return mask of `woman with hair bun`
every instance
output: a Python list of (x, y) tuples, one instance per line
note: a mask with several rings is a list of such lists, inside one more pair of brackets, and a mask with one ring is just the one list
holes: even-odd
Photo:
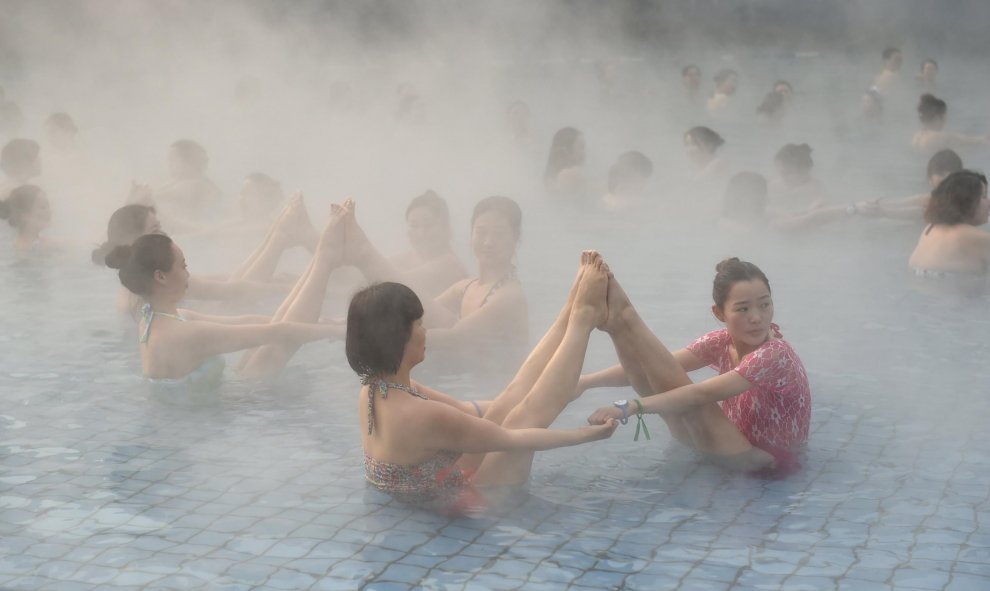
[(240, 364), (241, 374), (247, 377), (263, 376), (279, 371), (302, 344), (315, 340), (343, 336), (342, 326), (332, 324), (317, 324), (330, 275), (343, 261), (343, 236), (341, 209), (336, 208), (319, 240), (316, 252), (309, 266), (273, 317), (249, 316), (209, 316), (178, 308), (188, 289), (190, 278), (183, 251), (165, 234), (145, 234), (136, 239), (132, 245), (117, 246), (105, 257), (106, 265), (119, 270), (120, 283), (145, 301), (139, 326), (141, 360), (145, 377), (157, 384), (198, 390), (216, 388), (224, 372), (221, 354), (248, 349)]
[(990, 202), (987, 195), (987, 178), (983, 175), (966, 169), (948, 175), (934, 190), (925, 212), (925, 218), (928, 224), (920, 236), (916, 247), (909, 259), (910, 266), (918, 276), (938, 278), (965, 275), (985, 278), (990, 270), (990, 234), (977, 228), (987, 223), (990, 212)]
[[(600, 328), (610, 334), (621, 365), (579, 378), (578, 393), (590, 388), (632, 386), (642, 399), (630, 401), (622, 400), (594, 412), (588, 419), (590, 424), (600, 424), (612, 418), (624, 422), (635, 414), (639, 425), (644, 414), (660, 413), (674, 437), (725, 467), (769, 477), (781, 477), (799, 468), (793, 453), (808, 440), (811, 409), (810, 385), (801, 360), (773, 322), (774, 310), (768, 278), (756, 265), (732, 257), (717, 264), (713, 288), (712, 314), (726, 327), (703, 335), (685, 348), (671, 352), (651, 332), (614, 278), (610, 281), (607, 299), (609, 308), (608, 321)], [(708, 366), (721, 375), (693, 384), (687, 373)]]
[[(235, 300), (260, 294), (285, 293), (282, 285), (273, 283), (275, 271), (284, 251), (292, 246), (305, 246), (312, 250), (315, 246), (318, 235), (310, 223), (301, 194), (296, 194), (283, 209), (281, 214), (271, 226), (268, 233), (251, 254), (230, 275), (190, 275), (187, 297), (202, 300)], [(92, 252), (92, 259), (95, 264), (102, 266), (106, 264), (106, 257), (115, 247), (131, 245), (140, 236), (162, 232), (162, 228), (156, 209), (150, 205), (130, 204), (117, 209), (110, 217), (107, 230), (107, 241)], [(140, 300), (125, 290), (118, 297), (118, 311), (133, 314), (140, 305)]]
[(50, 226), (52, 214), (50, 204), (44, 191), (36, 185), (23, 185), (10, 192), (6, 199), (0, 199), (0, 220), (5, 220), (17, 231), (13, 244), (15, 251), (22, 254), (50, 250), (54, 246), (52, 242), (41, 236), (42, 232)]
[(917, 110), (923, 128), (915, 133), (911, 143), (914, 148), (920, 150), (936, 150), (964, 146), (985, 144), (990, 138), (990, 134), (975, 136), (944, 131), (947, 118), (947, 103), (931, 94), (922, 94)]

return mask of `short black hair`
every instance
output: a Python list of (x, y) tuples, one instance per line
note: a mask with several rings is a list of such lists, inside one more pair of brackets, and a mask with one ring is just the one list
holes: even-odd
[(891, 58), (894, 54), (902, 53), (900, 49), (895, 47), (888, 47), (883, 50), (882, 55), (883, 60), (887, 60)]
[(930, 159), (927, 166), (927, 175), (929, 178), (935, 175), (946, 175), (963, 169), (963, 163), (960, 156), (954, 151), (950, 149), (944, 149), (935, 153)]
[(401, 364), (406, 344), (411, 336), (413, 323), (423, 316), (424, 310), (421, 302), (414, 292), (403, 284), (392, 282), (384, 282), (374, 284), (359, 291), (352, 298), (348, 309), (345, 348), (348, 363), (363, 381), (396, 373)]

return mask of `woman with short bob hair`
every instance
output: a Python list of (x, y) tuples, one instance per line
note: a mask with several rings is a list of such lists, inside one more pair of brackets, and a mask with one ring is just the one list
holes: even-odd
[(481, 509), (486, 501), (484, 487), (521, 485), (529, 478), (534, 452), (583, 443), (609, 437), (615, 429), (616, 421), (574, 429), (547, 429), (567, 405), (576, 398), (575, 391), (591, 332), (607, 318), (605, 296), (610, 276), (599, 254), (585, 251), (575, 283), (560, 314), (505, 390), (492, 401), (464, 402), (413, 381), (410, 371), (425, 359), (427, 335), (422, 323), (423, 306), (413, 291), (400, 283), (377, 283), (355, 294), (350, 304), (347, 321), (346, 350), (348, 362), (364, 383), (358, 400), (366, 478), (371, 485), (405, 503), (443, 513), (454, 514)]

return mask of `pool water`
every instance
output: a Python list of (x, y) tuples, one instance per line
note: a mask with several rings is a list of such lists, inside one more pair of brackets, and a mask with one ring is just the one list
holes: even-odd
[[(725, 473), (673, 441), (658, 418), (650, 417), (651, 441), (634, 442), (630, 425), (607, 441), (538, 454), (529, 487), (505, 514), (451, 519), (404, 507), (365, 485), (357, 413), (358, 381), (346, 364), (341, 343), (316, 343), (303, 348), (283, 374), (271, 382), (228, 381), (215, 398), (169, 399), (149, 393), (141, 378), (134, 327), (113, 313), (116, 278), (73, 254), (28, 261), (0, 261), (0, 589), (456, 589), (911, 590), (980, 591), (990, 588), (990, 409), (987, 364), (990, 357), (990, 297), (983, 291), (960, 293), (934, 282), (918, 285), (905, 266), (921, 225), (855, 219), (796, 236), (717, 235), (714, 229), (686, 227), (660, 213), (631, 220), (542, 204), (534, 191), (516, 196), (527, 211), (518, 272), (529, 296), (532, 343), (550, 322), (568, 289), (581, 248), (600, 248), (649, 325), (673, 349), (718, 326), (709, 309), (714, 264), (733, 254), (760, 264), (772, 282), (777, 322), (807, 367), (813, 392), (812, 432), (799, 473), (783, 481), (766, 481)], [(808, 141), (816, 146), (816, 170), (841, 201), (920, 192), (924, 162), (904, 148), (906, 136), (879, 142), (861, 129), (820, 128), (812, 120), (796, 138), (780, 133), (779, 141)], [(643, 145), (658, 145), (663, 124), (671, 158), (658, 167), (681, 167), (680, 121), (662, 124), (647, 118), (621, 128)], [(501, 387), (466, 375), (425, 375), (422, 380), (464, 398), (490, 399)], [(563, 413), (556, 426), (579, 426), (594, 409), (631, 394), (621, 389), (588, 392)], [(765, 170), (776, 146), (735, 143), (730, 154), (738, 164)], [(585, 366), (591, 372), (616, 362), (609, 340), (596, 333)], [(452, 209), (457, 214), (494, 189), (484, 188)], [(805, 89), (822, 93), (835, 75)], [(986, 152), (973, 151), (965, 159), (985, 162)]]
[[(903, 228), (854, 223), (788, 242), (790, 258), (764, 264), (775, 292), (777, 321), (808, 367), (814, 398), (812, 433), (800, 473), (783, 481), (765, 481), (724, 473), (674, 442), (656, 416), (650, 423), (653, 441), (633, 442), (630, 426), (604, 442), (538, 454), (528, 492), (503, 516), (450, 519), (407, 508), (364, 485), (355, 396), (358, 386), (337, 342), (306, 346), (283, 375), (268, 383), (230, 380), (214, 400), (163, 400), (149, 394), (139, 376), (133, 329), (112, 314), (113, 274), (68, 260), (6, 261), (3, 296), (0, 335), (4, 353), (0, 362), (0, 587), (14, 589), (214, 588), (327, 589), (664, 589), (985, 589), (990, 581), (990, 443), (985, 426), (990, 418), (985, 365), (990, 316), (987, 296), (936, 297), (914, 290), (902, 264), (904, 243), (914, 240)], [(606, 223), (597, 239), (649, 325), (673, 347), (717, 326), (708, 309), (709, 264), (672, 259), (645, 260), (642, 248), (664, 253), (692, 238), (670, 227), (661, 235)], [(568, 235), (525, 245), (519, 272), (530, 294), (533, 331), (544, 329), (564, 295), (582, 239), (580, 226)], [(591, 391), (565, 411), (557, 426), (578, 425), (595, 408), (629, 392)], [(468, 397), (487, 398), (498, 389), (461, 376), (437, 377), (438, 386)], [(586, 369), (599, 369), (615, 361), (607, 338), (594, 334)], [(716, 260), (726, 245), (712, 243), (689, 258)], [(820, 255), (836, 242), (860, 243), (861, 249)], [(549, 266), (528, 265), (526, 252), (538, 248)], [(755, 250), (764, 255), (784, 246), (771, 240)], [(582, 222), (564, 215), (556, 223), (573, 226)]]

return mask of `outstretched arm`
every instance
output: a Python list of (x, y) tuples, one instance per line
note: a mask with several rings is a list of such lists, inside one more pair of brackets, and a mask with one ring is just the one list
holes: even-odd
[(617, 421), (606, 420), (597, 425), (572, 429), (550, 429), (536, 428), (508, 429), (488, 420), (476, 417), (441, 403), (433, 408), (430, 417), (422, 423), (423, 427), (417, 435), (429, 449), (455, 451), (463, 453), (484, 453), (488, 452), (518, 450), (541, 451), (580, 444), (610, 437), (616, 428)]
[(333, 338), (339, 331), (339, 327), (335, 325), (291, 322), (276, 322), (265, 324), (223, 324), (205, 321), (188, 322), (187, 343), (204, 357), (208, 357), (275, 343), (300, 344), (326, 338)]
[[(656, 395), (639, 398), (644, 413), (652, 413), (664, 415), (678, 415), (710, 403), (728, 399), (752, 388), (752, 384), (735, 371), (731, 371), (701, 382), (687, 385)], [(611, 418), (616, 419), (621, 418), (623, 411), (614, 407), (604, 407), (595, 411), (587, 420), (592, 424), (599, 424)]]

